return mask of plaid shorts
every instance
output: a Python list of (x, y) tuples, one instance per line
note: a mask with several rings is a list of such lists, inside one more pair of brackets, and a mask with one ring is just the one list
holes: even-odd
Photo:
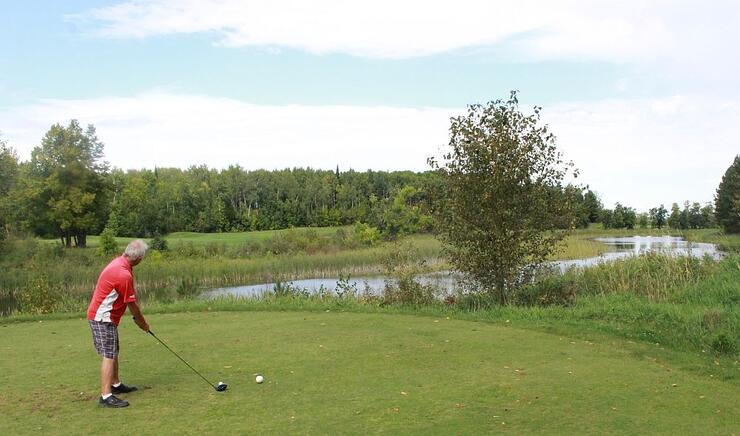
[(96, 350), (98, 354), (106, 358), (114, 359), (117, 357), (119, 350), (119, 340), (117, 327), (114, 323), (89, 320), (88, 321), (92, 331), (93, 341)]

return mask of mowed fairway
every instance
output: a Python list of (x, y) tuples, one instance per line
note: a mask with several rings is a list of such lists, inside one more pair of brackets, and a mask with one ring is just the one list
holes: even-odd
[[(153, 331), (212, 381), (229, 383), (228, 392), (216, 393), (150, 336), (137, 329), (128, 316), (121, 323), (121, 374), (124, 382), (138, 385), (143, 390), (125, 396), (132, 404), (128, 409), (114, 410), (97, 408), (99, 361), (93, 350), (87, 322), (81, 319), (0, 325), (0, 434), (84, 434), (122, 431), (128, 434), (185, 434), (306, 433), (315, 434), (380, 433), (475, 434), (496, 432), (562, 434), (730, 434), (737, 433), (740, 410), (738, 385), (678, 370), (649, 357), (649, 346), (608, 339), (585, 341), (498, 325), (419, 316), (313, 312), (207, 312), (153, 315), (148, 318)], [(254, 373), (265, 374), (265, 384), (254, 384)]]

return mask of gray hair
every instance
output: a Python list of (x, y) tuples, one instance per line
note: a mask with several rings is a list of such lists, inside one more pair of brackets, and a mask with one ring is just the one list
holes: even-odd
[(124, 252), (124, 254), (128, 259), (133, 260), (142, 259), (146, 253), (149, 247), (142, 239), (138, 239), (129, 243)]

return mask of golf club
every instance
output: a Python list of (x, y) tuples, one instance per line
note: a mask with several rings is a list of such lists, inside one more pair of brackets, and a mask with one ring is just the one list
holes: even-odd
[(220, 392), (227, 390), (227, 384), (221, 382), (217, 385), (215, 385), (210, 382), (202, 375), (196, 370), (186, 361), (174, 351), (169, 347), (150, 330), (147, 332), (154, 337), (158, 342), (171, 352), (190, 368), (194, 372), (198, 375), (207, 383), (217, 391)]

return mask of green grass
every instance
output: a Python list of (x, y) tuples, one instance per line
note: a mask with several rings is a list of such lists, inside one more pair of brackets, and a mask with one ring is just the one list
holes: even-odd
[[(133, 405), (125, 410), (96, 409), (99, 361), (92, 348), (86, 321), (77, 319), (2, 324), (0, 338), (0, 434), (89, 434), (120, 421), (131, 434), (194, 433), (218, 434), (303, 433), (342, 434), (388, 433), (393, 434), (473, 434), (490, 433), (529, 434), (730, 434), (737, 431), (738, 385), (685, 371), (664, 360), (665, 352), (655, 347), (594, 334), (585, 339), (518, 329), (515, 321), (497, 324), (418, 316), (299, 311), (295, 312), (210, 312), (149, 315), (151, 329), (213, 381), (223, 380), (231, 386), (225, 393), (216, 393), (127, 318), (122, 323), (121, 375), (127, 383), (138, 384), (143, 390), (126, 396)], [(260, 386), (254, 383), (254, 373), (263, 373), (267, 381)]]

